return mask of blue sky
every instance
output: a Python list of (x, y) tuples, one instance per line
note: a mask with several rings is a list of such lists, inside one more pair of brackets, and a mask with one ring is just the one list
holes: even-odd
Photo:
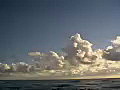
[(16, 59), (22, 58), (20, 59), (24, 61), (29, 60), (29, 58), (26, 54), (30, 51), (37, 51), (46, 52), (50, 50), (53, 50), (58, 51), (66, 45), (69, 39), (68, 38), (76, 33), (80, 33), (85, 39), (89, 40), (93, 43), (95, 44), (94, 48), (104, 48), (108, 45), (110, 44), (110, 40), (115, 38), (115, 36), (120, 34), (120, 0), (0, 0), (0, 58), (5, 59), (10, 58), (8, 59), (18, 58)]

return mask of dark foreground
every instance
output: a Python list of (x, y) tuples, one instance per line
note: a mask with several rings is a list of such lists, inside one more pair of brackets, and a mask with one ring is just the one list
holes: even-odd
[(0, 83), (0, 90), (120, 90), (120, 79), (93, 79), (89, 80), (85, 79), (87, 80), (1, 80)]

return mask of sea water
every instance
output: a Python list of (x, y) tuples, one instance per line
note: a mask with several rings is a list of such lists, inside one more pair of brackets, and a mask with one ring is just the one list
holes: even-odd
[(84, 79), (86, 80), (1, 80), (0, 83), (0, 90), (120, 90), (120, 79), (88, 79), (90, 80)]

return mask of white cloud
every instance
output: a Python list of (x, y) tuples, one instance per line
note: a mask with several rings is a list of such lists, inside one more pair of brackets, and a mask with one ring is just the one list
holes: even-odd
[[(34, 52), (29, 52), (28, 55), (33, 57), (32, 58), (34, 59), (33, 64), (27, 64), (23, 62), (20, 62), (15, 64), (9, 65), (0, 63), (0, 72), (5, 72), (9, 70), (11, 70), (17, 72), (27, 72), (41, 70), (49, 70), (49, 71), (53, 73), (57, 73), (57, 69), (61, 71), (61, 73), (66, 71), (69, 73), (74, 74), (83, 75), (87, 73), (97, 73), (102, 71), (107, 72), (112, 72), (112, 70), (120, 69), (120, 62), (116, 61), (109, 61), (112, 60), (120, 60), (120, 36), (116, 36), (118, 37), (116, 39), (111, 41), (112, 42), (111, 46), (109, 46), (105, 49), (107, 50), (96, 49), (98, 50), (93, 50), (92, 46), (94, 45), (90, 42), (81, 38), (81, 35), (77, 33), (78, 34), (74, 34), (76, 35), (71, 36), (70, 41), (71, 41), (70, 45), (69, 45), (63, 49), (64, 52), (62, 53), (65, 53), (64, 56), (60, 55), (53, 51), (49, 51), (48, 53)], [(51, 70), (56, 70), (56, 71), (50, 71)], [(109, 59), (111, 60), (106, 60)]]
[(106, 49), (107, 55), (106, 53), (103, 57), (107, 59), (114, 60), (120, 60), (120, 36), (117, 36), (116, 39), (111, 41), (111, 46), (108, 46)]

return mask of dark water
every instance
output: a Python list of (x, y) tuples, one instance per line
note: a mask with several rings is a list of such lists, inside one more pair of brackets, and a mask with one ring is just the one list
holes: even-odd
[(4, 80), (6, 81), (2, 80), (0, 82), (0, 90), (120, 90), (120, 79), (99, 79), (95, 80)]

